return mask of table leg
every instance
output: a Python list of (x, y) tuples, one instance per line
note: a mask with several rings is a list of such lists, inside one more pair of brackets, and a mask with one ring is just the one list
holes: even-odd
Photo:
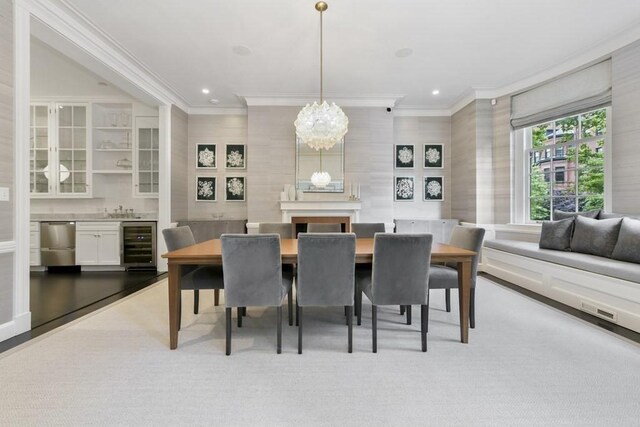
[(168, 288), (169, 310), (169, 321), (170, 343), (170, 349), (176, 349), (178, 342), (178, 335), (181, 297), (180, 288), (180, 265), (169, 263), (169, 275), (168, 280), (169, 284)]
[(468, 343), (469, 317), (470, 295), (471, 269), (471, 260), (466, 260), (468, 261), (459, 262), (457, 266), (458, 272), (459, 301), (460, 323), (460, 327), (461, 343)]

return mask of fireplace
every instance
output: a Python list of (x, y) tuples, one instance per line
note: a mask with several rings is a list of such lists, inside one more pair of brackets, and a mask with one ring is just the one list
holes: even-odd
[(349, 216), (294, 216), (290, 218), (293, 225), (296, 237), (299, 232), (306, 232), (307, 228), (307, 224), (312, 223), (340, 223), (342, 228), (342, 232), (351, 232), (351, 220)]

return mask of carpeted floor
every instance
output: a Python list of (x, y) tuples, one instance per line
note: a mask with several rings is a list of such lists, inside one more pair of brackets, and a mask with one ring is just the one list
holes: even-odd
[(347, 334), (342, 308), (306, 310), (304, 355), (297, 355), (296, 327), (284, 326), (283, 355), (275, 354), (275, 310), (250, 309), (242, 329), (234, 328), (233, 354), (224, 356), (224, 308), (212, 306), (212, 293), (201, 292), (201, 315), (190, 314), (192, 292), (184, 292), (183, 326), (177, 351), (168, 350), (167, 282), (162, 282), (76, 322), (8, 352), (0, 360), (0, 425), (84, 425), (88, 424), (151, 425), (423, 425), (640, 425), (640, 347), (482, 278), (477, 293), (477, 328), (470, 331), (470, 345), (460, 344), (456, 311), (445, 313), (443, 292), (432, 291), (428, 353), (420, 353), (419, 310), (414, 310), (414, 325), (406, 326), (396, 307), (383, 307), (379, 313), (379, 354), (371, 354), (370, 306), (365, 306), (363, 325), (354, 329), (354, 354), (346, 353)]

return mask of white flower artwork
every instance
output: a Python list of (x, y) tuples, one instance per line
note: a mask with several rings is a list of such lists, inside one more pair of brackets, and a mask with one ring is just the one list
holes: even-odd
[(226, 177), (226, 186), (225, 199), (228, 201), (245, 201), (245, 192), (246, 186), (245, 181), (246, 177)]
[(243, 144), (227, 144), (225, 147), (225, 167), (228, 169), (246, 169), (246, 146)]
[(444, 148), (442, 144), (424, 144), (424, 168), (435, 168), (439, 169), (443, 168), (444, 156)]
[(429, 176), (424, 178), (424, 194), (423, 201), (442, 201), (444, 197), (444, 184), (442, 176)]
[(396, 177), (395, 194), (395, 201), (410, 201), (414, 199), (414, 177)]
[(403, 145), (395, 145), (395, 168), (413, 168), (415, 160), (415, 154), (414, 145), (408, 144)]
[(216, 144), (196, 144), (196, 168), (201, 169), (213, 169), (217, 168)]
[(196, 201), (216, 201), (216, 177), (197, 177), (196, 180), (197, 184), (196, 191)]

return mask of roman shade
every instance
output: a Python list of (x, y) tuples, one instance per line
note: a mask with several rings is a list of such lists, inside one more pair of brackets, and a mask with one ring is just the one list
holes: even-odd
[(606, 60), (597, 64), (543, 84), (527, 91), (513, 96), (511, 104), (511, 124), (514, 129), (527, 127), (555, 119), (591, 110), (608, 105), (611, 101), (611, 60)]

